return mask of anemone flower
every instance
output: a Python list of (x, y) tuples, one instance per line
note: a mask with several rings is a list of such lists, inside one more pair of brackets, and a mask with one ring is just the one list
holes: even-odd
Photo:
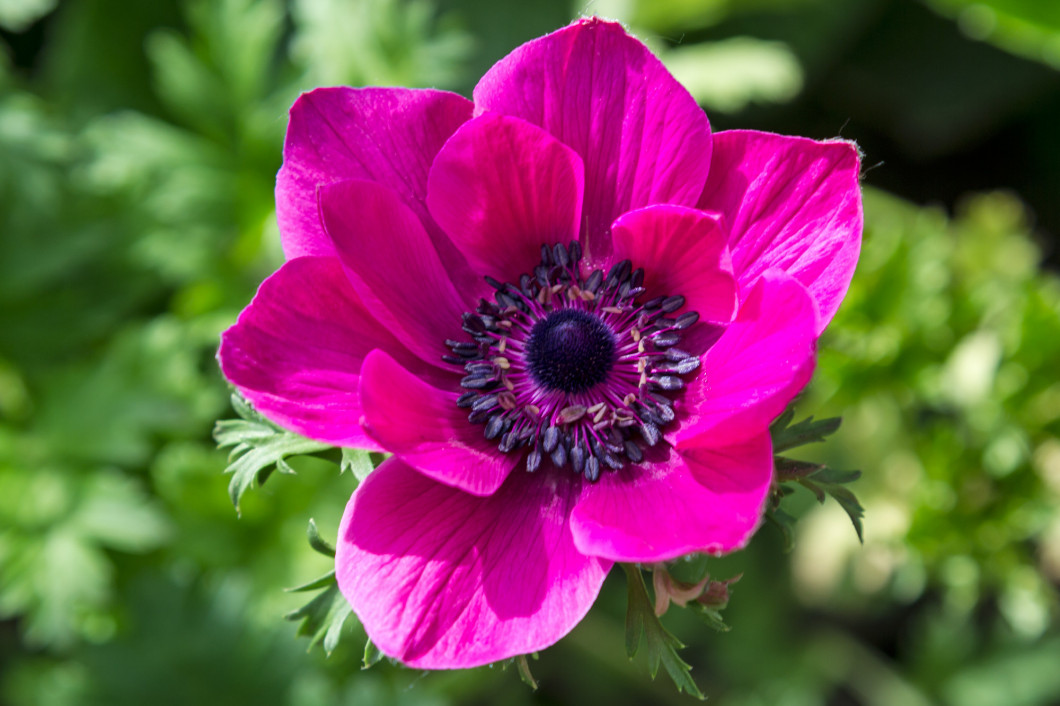
[(694, 552), (725, 553), (743, 547), (760, 522), (774, 471), (768, 425), (811, 378), (817, 338), (837, 309), (852, 275), (860, 245), (859, 159), (855, 145), (743, 131), (712, 134), (705, 114), (651, 53), (616, 24), (588, 18), (518, 48), (483, 76), (472, 100), (435, 90), (323, 88), (302, 95), (293, 106), (276, 190), (277, 214), (286, 260), (223, 337), (219, 356), (224, 373), (259, 412), (290, 430), (332, 444), (391, 454), (354, 492), (340, 525), (335, 566), (339, 587), (381, 652), (424, 669), (470, 667), (545, 648), (569, 632), (589, 611), (613, 562), (662, 562)]

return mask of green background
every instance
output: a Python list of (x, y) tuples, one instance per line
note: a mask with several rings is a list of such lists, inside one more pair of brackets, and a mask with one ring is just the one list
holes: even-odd
[(244, 497), (238, 519), (226, 493), (225, 458), (209, 437), (214, 420), (234, 416), (214, 359), (218, 337), (281, 259), (272, 201), (288, 107), (301, 90), (328, 84), (436, 86), (468, 94), (478, 75), (515, 45), (590, 12), (620, 19), (652, 46), (707, 110), (716, 130), (738, 127), (857, 140), (865, 152), (865, 249), (847, 301), (821, 342), (818, 371), (799, 413), (846, 418), (839, 433), (807, 457), (865, 473), (854, 487), (867, 510), (862, 547), (840, 508), (801, 492), (785, 502), (802, 519), (790, 554), (774, 528), (764, 527), (745, 552), (710, 563), (717, 579), (744, 573), (725, 616), (732, 632), (718, 633), (676, 609), (663, 620), (689, 647), (681, 653), (714, 704), (1019, 705), (1060, 703), (1060, 374), (1060, 282), (1055, 273), (1060, 211), (1060, 3), (1030, 0), (612, 0), (587, 3), (396, 0), (162, 0), (0, 0), (0, 702), (11, 704), (266, 704), (631, 703), (684, 701), (664, 674), (651, 682), (642, 656), (629, 663), (622, 647), (625, 586), (616, 570), (588, 619), (531, 665), (541, 687), (533, 693), (509, 667), (427, 674), (382, 663), (362, 672), (363, 632), (351, 621), (329, 659), (280, 618), (306, 599), (283, 591), (329, 569), (304, 540), (309, 517), (331, 538), (356, 479), (319, 458), (292, 458), (295, 475), (278, 475)]

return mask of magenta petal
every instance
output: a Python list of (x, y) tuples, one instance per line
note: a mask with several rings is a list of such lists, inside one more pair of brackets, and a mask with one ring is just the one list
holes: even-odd
[(421, 373), (430, 368), (413, 356), (368, 314), (335, 258), (304, 258), (291, 260), (262, 284), (256, 296), (234, 325), (223, 334), (218, 356), (223, 373), (261, 414), (278, 424), (310, 438), (337, 445), (379, 450), (379, 446), (365, 434), (359, 422), (362, 412), (358, 390), (362, 363), (369, 352), (377, 348), (386, 350)]
[(353, 178), (374, 181), (391, 187), (424, 215), (428, 171), (435, 154), (456, 128), (471, 117), (471, 103), (459, 95), (439, 91), (392, 88), (364, 88), (331, 87), (318, 89), (304, 94), (292, 106), (284, 151), (284, 164), (278, 174), (276, 191), (277, 215), (286, 255), (290, 258), (306, 255), (333, 255), (334, 251), (320, 223), (316, 192), (318, 186)]
[(862, 210), (859, 183), (859, 155), (856, 145), (847, 141), (816, 142), (808, 139), (750, 131), (730, 131), (716, 134), (710, 176), (698, 206), (723, 213), (728, 224), (734, 269), (742, 288), (746, 288), (770, 267), (785, 270), (805, 286), (817, 302), (820, 315), (817, 333), (827, 326), (845, 295), (858, 258), (862, 228)]
[(578, 155), (543, 130), (519, 119), (495, 114), (486, 114), (472, 120), (460, 128), (439, 152), (429, 175), (427, 204), (434, 218), (464, 255), (474, 271), (503, 281), (517, 281), (520, 275), (531, 271), (540, 261), (541, 244), (567, 243), (577, 238), (581, 214), (581, 197), (584, 186), (583, 167)]
[(684, 311), (697, 311), (703, 321), (726, 323), (731, 321), (736, 305), (736, 286), (727, 245), (727, 235), (718, 215), (679, 206), (657, 205), (630, 212), (616, 220), (613, 227), (614, 260), (630, 259), (637, 266), (646, 269), (644, 300), (664, 295), (682, 295), (687, 299)]
[(578, 152), (585, 164), (587, 189), (585, 194), (583, 244), (589, 266), (600, 266), (610, 251), (609, 229), (615, 218), (626, 211), (657, 202), (694, 206), (708, 174), (711, 151), (710, 127), (705, 114), (686, 91), (642, 43), (626, 34), (620, 25), (590, 17), (520, 47), (496, 64), (480, 81), (474, 91), (476, 115), (488, 110), (519, 117), (542, 127)]
[(472, 308), (472, 300), (457, 291), (420, 221), (393, 191), (374, 182), (351, 180), (320, 187), (320, 206), (322, 219), (357, 294), (383, 326), (389, 329), (410, 349), (432, 364), (443, 365), (441, 357), (450, 352), (444, 344), (447, 339), (462, 340), (466, 337), (461, 330), (461, 315)]
[(362, 368), (360, 389), (366, 430), (385, 450), (393, 453), (410, 466), (438, 481), (476, 495), (489, 495), (497, 490), (519, 459), (519, 454), (499, 452), (496, 443), (484, 439), (484, 426), (467, 422), (467, 411), (456, 406), (459, 388), (454, 384), (443, 390), (426, 383), (381, 350), (368, 355)]
[(429, 168), (440, 147), (461, 124), (471, 117), (472, 103), (459, 95), (442, 91), (395, 88), (362, 88), (333, 87), (317, 89), (302, 95), (291, 108), (282, 167), (277, 175), (276, 210), (284, 251), (288, 259), (305, 255), (334, 255), (334, 249), (320, 222), (317, 187), (352, 178), (377, 182), (394, 190), (424, 223), (443, 259), (461, 286), (478, 286), (479, 282), (441, 231), (431, 221), (425, 204)]
[(393, 457), (375, 470), (353, 494), (339, 530), (335, 568), (339, 586), (363, 624), (370, 638), (384, 653), (415, 667), (436, 669), (473, 667), (546, 648), (568, 633), (589, 612), (611, 562), (582, 554), (575, 548), (569, 525), (570, 511), (580, 492), (580, 481), (570, 473), (513, 473), (496, 494), (481, 498), (433, 481)]
[(774, 270), (764, 274), (754, 286), (741, 306), (734, 321), (702, 358), (701, 372), (689, 386), (680, 402), (676, 430), (665, 435), (667, 440), (681, 448), (692, 446), (716, 446), (750, 438), (764, 430), (811, 378), (814, 365), (817, 314), (814, 303), (803, 286), (785, 273)]
[(760, 523), (765, 499), (771, 485), (773, 464), (771, 442), (767, 432), (740, 443), (721, 448), (678, 451), (672, 448), (662, 449), (655, 453), (664, 457), (613, 473), (604, 473), (598, 482), (587, 488), (581, 501), (574, 509), (571, 522), (576, 546), (583, 553), (619, 561), (650, 562), (667, 561), (692, 552), (725, 553), (742, 548)]

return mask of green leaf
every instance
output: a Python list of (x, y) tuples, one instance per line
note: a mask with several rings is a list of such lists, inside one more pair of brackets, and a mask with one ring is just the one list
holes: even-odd
[[(304, 584), (286, 590), (293, 592), (303, 592), (317, 590), (318, 594), (302, 607), (285, 615), (285, 620), (302, 621), (296, 634), (310, 637), (309, 649), (320, 643), (329, 657), (340, 641), (343, 627), (346, 621), (352, 614), (352, 609), (339, 590), (334, 570), (320, 577)], [(315, 522), (311, 519), (308, 525), (307, 534), (309, 542), (313, 549), (332, 558), (335, 552), (334, 547), (320, 537)]]
[(800, 461), (777, 456), (774, 460), (777, 473), (777, 481), (782, 483), (792, 480), (796, 480), (810, 475), (822, 469), (823, 465), (810, 462)]
[(226, 473), (232, 473), (232, 478), (229, 484), (229, 493), (238, 513), (243, 495), (254, 483), (261, 487), (275, 469), (285, 473), (294, 473), (284, 459), (291, 456), (322, 452), (333, 447), (323, 443), (314, 441), (279, 428), (256, 413), (244, 399), (234, 393), (231, 404), (241, 419), (223, 420), (216, 423), (214, 430), (214, 438), (220, 448), (231, 448)]
[(341, 454), (340, 473), (351, 472), (359, 482), (363, 482), (371, 472), (376, 468), (370, 452), (361, 449), (341, 448)]
[(857, 533), (860, 542), (864, 544), (862, 520), (864, 516), (864, 510), (854, 493), (843, 485), (859, 479), (861, 475), (860, 471), (837, 471), (824, 466), (819, 471), (797, 481), (815, 493), (819, 502), (823, 503), (826, 498), (826, 494), (832, 497), (843, 509), (848, 515)]
[(335, 547), (321, 537), (320, 538), (319, 532), (314, 519), (310, 518), (307, 529), (307, 535), (310, 546), (319, 553), (333, 558), (335, 555)]
[(377, 646), (369, 638), (366, 642), (364, 652), (362, 669), (369, 669), (380, 661), (384, 656)]
[(352, 613), (350, 606), (340, 592), (332, 574), (327, 587), (304, 606), (285, 615), (284, 619), (292, 621), (301, 621), (296, 635), (310, 637), (309, 649), (321, 643), (326, 654), (330, 655), (338, 643), (343, 625)]
[(653, 604), (648, 595), (640, 569), (631, 564), (622, 563), (627, 578), (628, 598), (625, 639), (627, 655), (632, 659), (636, 655), (643, 634), (645, 638), (650, 674), (654, 680), (661, 662), (679, 691), (683, 691), (701, 700), (706, 699), (690, 675), (691, 667), (678, 656), (677, 651), (685, 646), (680, 641), (664, 628), (655, 614)]
[(794, 410), (789, 408), (771, 425), (770, 429), (775, 453), (802, 446), (811, 443), (820, 442), (837, 431), (842, 421), (839, 417), (831, 418), (815, 421), (812, 415), (794, 425), (790, 424), (795, 415)]
[(295, 587), (287, 588), (286, 591), (291, 592), (303, 592), (315, 590), (319, 590), (325, 588), (335, 581), (335, 572), (333, 570), (318, 578), (306, 583)]
[(693, 600), (688, 606), (696, 616), (700, 618), (711, 628), (719, 632), (728, 632), (731, 628), (724, 620), (721, 612), (721, 608), (708, 606)]
[(794, 545), (794, 526), (796, 522), (796, 518), (788, 513), (778, 506), (767, 509), (766, 519), (774, 525), (781, 532), (784, 542), (784, 552), (790, 552)]

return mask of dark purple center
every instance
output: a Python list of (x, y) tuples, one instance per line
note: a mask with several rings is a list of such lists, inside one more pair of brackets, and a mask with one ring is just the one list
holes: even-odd
[(462, 326), (469, 339), (445, 341), (451, 352), (442, 358), (464, 370), (457, 406), (468, 410), (468, 423), (483, 425), (483, 434), (504, 453), (526, 453), (526, 470), (535, 472), (547, 457), (556, 468), (568, 466), (592, 482), (605, 470), (621, 468), (626, 462), (637, 464), (643, 460), (643, 449), (661, 441), (661, 428), (674, 421), (685, 377), (699, 368), (700, 360), (677, 347), (685, 330), (697, 324), (698, 313), (684, 310), (684, 296), (659, 296), (642, 302), (646, 273), (627, 260), (616, 263), (608, 271), (583, 269), (581, 246), (576, 242), (569, 245), (542, 246), (540, 263), (516, 281), (503, 283), (489, 277), (485, 279), (496, 290), (493, 302), (482, 299), (474, 312), (464, 312)]
[(571, 393), (583, 392), (604, 381), (614, 364), (615, 342), (613, 333), (598, 316), (581, 309), (562, 309), (551, 313), (534, 324), (526, 344), (525, 356), (529, 372), (536, 381), (547, 389)]

